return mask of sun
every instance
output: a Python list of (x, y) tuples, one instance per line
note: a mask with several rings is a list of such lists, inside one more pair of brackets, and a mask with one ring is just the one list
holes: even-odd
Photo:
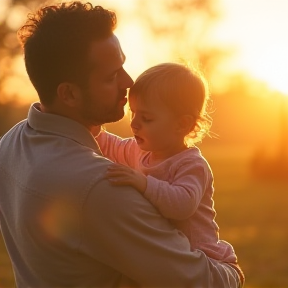
[(287, 16), (288, 6), (288, 1), (284, 0), (267, 1), (259, 0), (222, 0), (224, 18), (212, 32), (211, 37), (214, 42), (218, 42), (227, 47), (234, 47), (236, 52), (229, 65), (229, 69), (234, 70), (242, 71), (254, 78), (267, 83), (272, 89), (276, 90), (288, 97), (288, 36), (288, 20)]

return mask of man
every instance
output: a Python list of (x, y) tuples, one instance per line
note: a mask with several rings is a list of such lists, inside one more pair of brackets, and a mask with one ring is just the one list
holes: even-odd
[(15, 126), (0, 141), (0, 211), (1, 229), (13, 266), (17, 287), (115, 287), (124, 283), (146, 287), (241, 287), (237, 273), (231, 266), (209, 259), (200, 251), (189, 251), (189, 241), (164, 219), (153, 206), (131, 187), (113, 187), (103, 177), (110, 161), (103, 158), (92, 133), (98, 125), (119, 120), (123, 117), (127, 89), (134, 83), (123, 67), (125, 56), (116, 37), (113, 33), (116, 23), (116, 14), (99, 6), (94, 7), (88, 3), (75, 2), (44, 7), (29, 17), (26, 23), (19, 31), (19, 37), (24, 49), (25, 63), (28, 75), (39, 95), (40, 103), (34, 103), (29, 110), (28, 118)]

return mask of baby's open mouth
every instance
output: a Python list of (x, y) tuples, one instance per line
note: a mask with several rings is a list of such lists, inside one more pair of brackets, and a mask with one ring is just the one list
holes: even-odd
[(136, 135), (134, 135), (134, 137), (135, 139), (138, 144), (143, 142), (144, 140), (138, 136)]

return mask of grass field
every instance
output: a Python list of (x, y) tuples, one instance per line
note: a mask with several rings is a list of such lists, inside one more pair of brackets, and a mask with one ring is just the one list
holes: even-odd
[[(267, 287), (276, 288), (288, 288), (288, 231), (287, 227), (288, 223), (288, 182), (274, 181), (267, 179), (254, 179), (250, 176), (248, 166), (248, 153), (241, 150), (232, 150), (222, 149), (218, 151), (213, 150), (213, 154), (210, 150), (203, 147), (202, 151), (209, 161), (214, 172), (215, 180), (215, 206), (218, 213), (216, 219), (220, 227), (220, 238), (232, 243), (238, 256), (240, 264), (245, 272), (246, 278), (246, 288), (263, 288)], [(0, 239), (0, 288), (7, 288), (13, 287), (14, 283), (10, 262), (5, 249), (2, 239)]]

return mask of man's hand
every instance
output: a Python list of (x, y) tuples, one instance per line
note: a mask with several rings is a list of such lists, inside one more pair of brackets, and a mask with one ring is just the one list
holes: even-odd
[(139, 172), (127, 166), (119, 164), (114, 163), (109, 166), (105, 176), (105, 178), (109, 180), (112, 185), (120, 186), (125, 185), (129, 185), (137, 189), (139, 192), (144, 193), (146, 189), (147, 184), (147, 180), (146, 176)]

